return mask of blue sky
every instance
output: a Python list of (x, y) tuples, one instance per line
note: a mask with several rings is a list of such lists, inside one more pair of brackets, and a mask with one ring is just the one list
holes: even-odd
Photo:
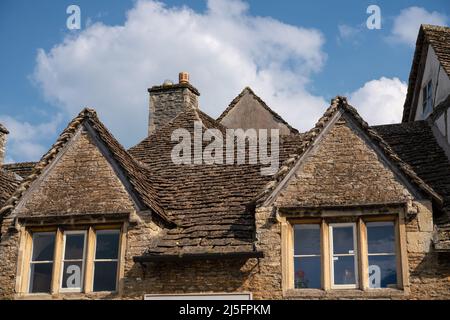
[[(323, 111), (331, 98), (338, 94), (346, 94), (370, 124), (399, 122), (414, 46), (414, 39), (420, 23), (450, 24), (450, 5), (447, 0), (437, 1), (237, 1), (164, 1), (162, 6), (150, 1), (87, 0), (83, 1), (45, 0), (38, 1), (2, 0), (0, 4), (0, 38), (2, 45), (0, 52), (0, 121), (11, 130), (7, 151), (7, 161), (37, 160), (47, 150), (70, 119), (86, 105), (95, 108), (107, 126), (125, 146), (129, 147), (145, 137), (148, 112), (146, 87), (161, 83), (167, 78), (176, 80), (178, 71), (190, 71), (192, 83), (201, 91), (201, 109), (216, 117), (245, 85), (249, 85), (290, 123), (302, 130), (308, 129)], [(382, 27), (379, 31), (366, 28), (367, 6), (377, 4), (381, 8)], [(66, 29), (66, 9), (72, 3), (81, 8), (81, 30)]]

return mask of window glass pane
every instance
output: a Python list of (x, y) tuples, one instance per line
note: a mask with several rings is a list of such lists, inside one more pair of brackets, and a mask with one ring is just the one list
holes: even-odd
[(34, 233), (33, 236), (32, 261), (52, 261), (54, 255), (55, 233)]
[(395, 253), (395, 241), (394, 222), (370, 222), (366, 224), (367, 228), (368, 246), (368, 254), (379, 253)]
[(310, 255), (314, 254), (316, 255), (320, 255), (320, 225), (316, 225), (312, 224), (310, 225), (304, 224), (306, 225), (295, 225), (294, 230), (294, 255)]
[(72, 260), (83, 259), (84, 247), (84, 240), (85, 236), (84, 232), (79, 234), (66, 234), (65, 237), (65, 252), (64, 259), (67, 260)]
[(321, 288), (321, 260), (320, 256), (318, 257), (308, 257), (294, 258), (294, 266), (295, 272), (294, 276), (295, 284), (295, 288)]
[(117, 262), (95, 262), (94, 277), (93, 291), (116, 291), (116, 280), (117, 266)]
[(118, 259), (119, 235), (119, 231), (115, 232), (107, 231), (97, 231), (96, 236), (96, 254), (95, 259)]
[(339, 226), (334, 226), (332, 230), (333, 230), (333, 254), (353, 254), (354, 252), (353, 226), (345, 226), (341, 227)]
[(63, 271), (62, 282), (61, 284), (62, 288), (81, 288), (83, 278), (82, 277), (83, 274), (82, 269), (83, 265), (82, 261), (78, 262), (75, 262), (72, 261), (68, 262), (64, 262), (63, 267)]
[(385, 288), (389, 287), (393, 288), (397, 286), (396, 261), (395, 255), (391, 255), (387, 256), (369, 256), (369, 288)]
[(354, 256), (341, 256), (337, 257), (333, 257), (334, 271), (334, 285), (356, 284), (355, 263)]
[(29, 291), (32, 293), (50, 293), (53, 263), (41, 263), (37, 264), (31, 264), (30, 277), (30, 286)]

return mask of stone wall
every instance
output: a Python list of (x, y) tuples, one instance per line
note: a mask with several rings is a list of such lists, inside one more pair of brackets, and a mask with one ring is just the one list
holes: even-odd
[(432, 243), (433, 235), (432, 209), (430, 204), (417, 203), (418, 210), (417, 216), (406, 223), (408, 259), (410, 279), (409, 277), (411, 295), (410, 299), (450, 299), (450, 254), (446, 253), (439, 253), (433, 250), (433, 245)]
[(1, 233), (0, 250), (0, 299), (13, 299), (15, 292), (15, 281), (16, 277), (19, 243), (19, 232), (8, 231), (13, 225), (13, 219), (5, 219), (1, 222), (0, 235)]
[(176, 85), (172, 85), (149, 88), (150, 97), (149, 106), (149, 124), (148, 133), (149, 135), (162, 126), (166, 124), (176, 117), (181, 112), (187, 108), (198, 108), (198, 91), (189, 85), (178, 84)]

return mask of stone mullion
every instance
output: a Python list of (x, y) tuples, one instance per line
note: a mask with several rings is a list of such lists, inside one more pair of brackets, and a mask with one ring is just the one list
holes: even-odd
[(53, 294), (57, 294), (59, 292), (61, 275), (62, 254), (63, 248), (63, 233), (62, 231), (59, 227), (56, 232), (55, 240), (55, 244), (52, 275), (51, 289), (51, 293)]
[(94, 230), (91, 226), (88, 230), (87, 235), (87, 247), (85, 265), (84, 293), (85, 292), (86, 293), (92, 292), (93, 288), (93, 272), (94, 268), (95, 248), (95, 232)]

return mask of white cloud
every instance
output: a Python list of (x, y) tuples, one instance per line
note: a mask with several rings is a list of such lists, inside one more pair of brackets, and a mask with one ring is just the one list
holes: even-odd
[(397, 78), (391, 78), (381, 77), (380, 79), (368, 81), (360, 88), (349, 95), (349, 101), (358, 111), (363, 118), (365, 120), (371, 125), (375, 125), (397, 123), (401, 121), (403, 110), (403, 106), (405, 99), (408, 85)]
[(0, 115), (0, 123), (4, 124), (8, 129), (9, 133), (7, 137), (7, 143), (5, 164), (18, 161), (36, 161), (40, 159), (44, 153), (46, 153), (49, 147), (44, 142), (49, 136), (53, 137), (58, 127), (62, 120), (62, 114), (57, 114), (48, 122), (37, 124), (33, 124), (21, 121), (6, 115)]
[(201, 109), (212, 116), (218, 116), (228, 104), (247, 84), (289, 122), (300, 129), (311, 128), (328, 104), (322, 97), (311, 94), (306, 87), (312, 75), (322, 70), (326, 57), (322, 49), (325, 39), (319, 31), (286, 24), (271, 18), (251, 16), (247, 11), (248, 5), (242, 1), (208, 0), (206, 12), (198, 13), (187, 7), (168, 7), (155, 1), (141, 0), (128, 12), (125, 24), (111, 27), (97, 22), (87, 27), (76, 36), (70, 36), (47, 52), (40, 49), (33, 78), (55, 107), (73, 116), (87, 105), (97, 109), (101, 118), (122, 143), (129, 146), (139, 141), (147, 133), (148, 98), (146, 89), (168, 78), (175, 79), (180, 71), (188, 71), (191, 75), (191, 81), (201, 92)]
[(344, 24), (340, 24), (339, 26), (338, 24), (339, 37), (343, 39), (346, 39), (354, 37), (358, 32), (359, 31), (358, 28), (354, 27)]
[(436, 11), (430, 12), (423, 8), (414, 6), (402, 10), (399, 15), (395, 18), (390, 38), (395, 41), (405, 43), (413, 47), (415, 46), (416, 41), (419, 29), (421, 24), (446, 25), (448, 21), (448, 17)]
[(338, 44), (343, 44), (341, 43), (345, 41), (349, 41), (353, 44), (358, 44), (363, 32), (364, 32), (364, 27), (366, 26), (359, 25), (355, 26), (351, 26), (346, 24), (339, 24), (338, 27), (338, 33), (337, 40)]

